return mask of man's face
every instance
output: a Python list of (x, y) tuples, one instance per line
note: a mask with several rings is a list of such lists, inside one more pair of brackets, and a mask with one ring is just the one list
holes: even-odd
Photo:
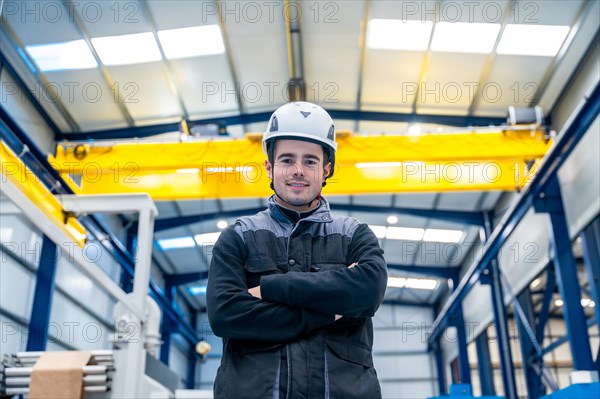
[(273, 155), (274, 165), (270, 164), (268, 160), (264, 162), (269, 177), (273, 182), (277, 195), (276, 200), (286, 207), (299, 211), (306, 211), (310, 209), (308, 203), (314, 199), (320, 193), (323, 183), (331, 168), (331, 163), (324, 164), (324, 152), (321, 145), (304, 141), (283, 139), (275, 141), (274, 156)]

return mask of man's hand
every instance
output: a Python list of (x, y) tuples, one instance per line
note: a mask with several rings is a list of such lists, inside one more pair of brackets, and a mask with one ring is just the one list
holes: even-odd
[(344, 316), (336, 314), (335, 316), (335, 320), (333, 321), (336, 321), (343, 317)]
[(262, 299), (261, 294), (260, 285), (253, 288), (248, 289), (248, 292), (253, 296), (259, 299)]
[(352, 268), (358, 265), (358, 264), (359, 263), (356, 262), (352, 263), (352, 264), (348, 266), (348, 268)]

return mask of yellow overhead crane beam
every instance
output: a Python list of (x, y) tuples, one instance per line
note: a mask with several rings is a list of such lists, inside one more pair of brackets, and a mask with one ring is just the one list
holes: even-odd
[(84, 247), (86, 238), (86, 230), (75, 218), (70, 217), (65, 221), (65, 214), (62, 206), (56, 197), (43, 185), (39, 179), (3, 141), (0, 141), (0, 159), (1, 171), (0, 178), (3, 183), (9, 181), (21, 191), (32, 203), (37, 205), (50, 221), (66, 234), (72, 241), (82, 248)]
[[(544, 132), (535, 129), (503, 130), (491, 130), (415, 135), (354, 135), (344, 132), (338, 133), (338, 149), (335, 173), (324, 190), (324, 194), (354, 194), (403, 192), (485, 190), (513, 190), (522, 188), (534, 174), (536, 162), (544, 155), (551, 145)], [(148, 141), (71, 143), (58, 144), (56, 156), (48, 160), (63, 175), (80, 175), (81, 185), (75, 188), (83, 194), (148, 192), (154, 200), (173, 200), (180, 199), (261, 197), (270, 194), (268, 178), (264, 169), (265, 156), (262, 151), (260, 134), (249, 134), (242, 138), (219, 138), (178, 142), (152, 142)]]

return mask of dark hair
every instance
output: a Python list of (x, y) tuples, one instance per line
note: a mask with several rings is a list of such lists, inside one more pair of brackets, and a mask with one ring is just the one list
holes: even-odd
[[(326, 146), (320, 143), (313, 140), (307, 139), (298, 138), (294, 137), (293, 140), (305, 141), (321, 145), (323, 151), (323, 155), (324, 165), (328, 162), (332, 162), (332, 151)], [(267, 152), (267, 156), (269, 163), (274, 164), (274, 152), (276, 139), (271, 139), (266, 144)], [(281, 139), (285, 139), (285, 137), (281, 137)]]

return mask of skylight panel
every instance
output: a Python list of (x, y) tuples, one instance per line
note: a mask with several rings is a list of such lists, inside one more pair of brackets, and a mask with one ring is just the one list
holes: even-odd
[(123, 65), (158, 61), (162, 59), (161, 54), (153, 34), (150, 31), (145, 33), (111, 36), (96, 38), (92, 38), (91, 41), (102, 62), (106, 65)]
[(97, 63), (85, 40), (76, 40), (67, 42), (59, 43), (26, 46), (25, 49), (33, 59), (41, 71), (45, 72), (61, 70), (65, 70), (88, 69), (97, 67)]
[(418, 241), (422, 239), (424, 231), (424, 229), (420, 228), (415, 228), (399, 227), (391, 226), (387, 228), (386, 237), (387, 239), (400, 240)]
[(189, 237), (182, 237), (163, 239), (158, 240), (158, 243), (162, 250), (169, 250), (195, 247), (196, 244), (193, 238), (188, 236)]
[(469, 23), (457, 22), (453, 23), (445, 22), (439, 22), (435, 28), (434, 34), (431, 45), (431, 51), (444, 52), (479, 53), (484, 54), (492, 51), (501, 27), (501, 24), (485, 23)]
[(556, 55), (560, 49), (570, 30), (569, 26), (514, 24), (508, 24), (505, 28), (497, 49), (498, 54), (522, 55), (539, 56), (548, 56), (552, 57)]
[(431, 21), (421, 21), (390, 19), (371, 19), (369, 23), (367, 37), (367, 47), (371, 49), (418, 51), (423, 51), (427, 49), (433, 24)]
[(463, 236), (463, 232), (459, 230), (433, 229), (426, 229), (422, 239), (425, 241), (433, 242), (454, 243), (459, 243)]
[(225, 48), (222, 36), (221, 31), (218, 25), (206, 25), (193, 27), (158, 31), (157, 33), (166, 58), (171, 59), (220, 54), (225, 53)]

